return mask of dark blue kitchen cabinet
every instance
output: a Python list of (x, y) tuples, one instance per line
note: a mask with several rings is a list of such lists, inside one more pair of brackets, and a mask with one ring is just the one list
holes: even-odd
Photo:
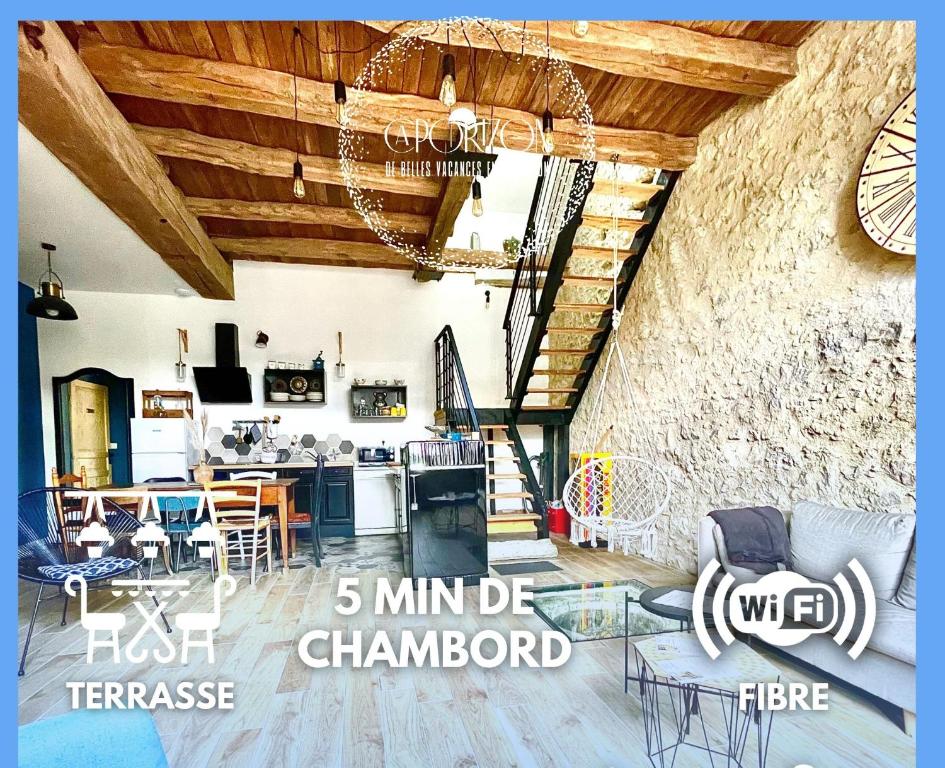
[(354, 500), (353, 469), (347, 466), (342, 467), (325, 467), (324, 497), (322, 505), (320, 523), (320, 534), (322, 538), (334, 536), (339, 537), (354, 537)]

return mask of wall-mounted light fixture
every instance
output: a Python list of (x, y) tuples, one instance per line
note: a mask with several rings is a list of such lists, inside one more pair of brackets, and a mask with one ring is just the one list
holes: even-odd
[(58, 274), (51, 269), (51, 253), (57, 249), (54, 245), (47, 243), (41, 243), (41, 247), (47, 252), (47, 270), (41, 277), (38, 289), (39, 295), (34, 297), (28, 305), (26, 310), (28, 314), (41, 318), (56, 320), (77, 320), (77, 314), (75, 310), (64, 298), (64, 293), (62, 281)]
[(258, 348), (266, 348), (269, 340), (269, 336), (265, 333), (259, 329), (255, 342), (255, 346)]

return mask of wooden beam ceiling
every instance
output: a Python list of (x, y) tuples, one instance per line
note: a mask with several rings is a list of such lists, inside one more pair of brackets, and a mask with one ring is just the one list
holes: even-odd
[(453, 233), (455, 222), (465, 201), (469, 197), (473, 178), (466, 176), (453, 176), (448, 179), (444, 185), (437, 212), (429, 229), (426, 245), (427, 253), (439, 253), (443, 248), (447, 240)]
[[(155, 155), (191, 160), (234, 169), (246, 173), (290, 179), (296, 155), (292, 150), (262, 146), (239, 141), (208, 136), (184, 129), (132, 125), (141, 140)], [(432, 198), (439, 197), (441, 186), (439, 178), (387, 176), (383, 165), (376, 163), (357, 163), (362, 186), (367, 189)], [(316, 155), (300, 154), (305, 180), (326, 185), (345, 186), (338, 158)]]
[[(718, 36), (658, 22), (636, 21), (592, 21), (588, 23), (588, 32), (582, 39), (573, 35), (570, 21), (551, 21), (550, 26), (550, 42), (554, 54), (568, 62), (619, 75), (667, 82), (685, 86), (745, 95), (766, 96), (797, 75), (796, 49), (767, 43)], [(399, 21), (366, 21), (368, 26), (386, 33), (410, 27)], [(501, 50), (498, 40), (491, 36), (469, 40), (470, 44), (481, 49), (496, 51)], [(545, 22), (532, 22), (526, 28), (544, 40)], [(423, 37), (444, 45), (447, 41), (445, 31), (439, 31)], [(454, 47), (467, 44), (453, 34)], [(521, 21), (510, 24), (521, 26)]]
[[(82, 59), (106, 91), (162, 101), (223, 108), (293, 120), (295, 105), (292, 74), (245, 65), (94, 42), (84, 42), (79, 49)], [(594, 132), (598, 159), (607, 159), (617, 153), (622, 161), (673, 170), (685, 169), (695, 160), (697, 138), (659, 132), (595, 125)], [(358, 131), (383, 134), (393, 120), (412, 127), (417, 120), (443, 125), (444, 106), (437, 100), (410, 94), (367, 92), (361, 96), (363, 106), (355, 127)], [(332, 83), (298, 78), (298, 116), (301, 121), (328, 126), (336, 126)], [(505, 130), (506, 139), (522, 146), (531, 141), (533, 151), (540, 152), (540, 142), (535, 141), (536, 116), (520, 110), (496, 106), (490, 113), (494, 119), (508, 121)], [(561, 118), (555, 120), (556, 154), (578, 157), (582, 150), (582, 134), (574, 119)], [(434, 138), (446, 138), (446, 128), (434, 132)]]
[[(213, 242), (220, 250), (235, 259), (262, 260), (276, 259), (314, 264), (329, 264), (345, 266), (357, 266), (412, 270), (418, 265), (384, 244), (297, 237), (214, 237)], [(470, 263), (473, 252), (459, 249), (443, 249), (443, 259), (460, 259), (465, 263)], [(483, 266), (493, 264), (498, 254), (491, 252), (483, 252)]]
[(80, 60), (71, 44), (55, 23), (23, 23), (18, 31), (19, 119), (67, 167), (201, 295), (209, 298), (234, 299), (233, 270), (215, 247), (194, 215), (187, 209), (181, 192), (171, 183), (155, 156), (147, 149)]
[[(187, 206), (195, 216), (314, 225), (335, 226), (350, 229), (371, 229), (358, 210), (351, 208), (306, 204), (296, 202), (288, 203), (265, 201), (250, 201), (210, 198), (189, 197), (185, 199)], [(385, 212), (383, 216), (389, 226), (410, 233), (426, 233), (430, 226), (430, 217), (418, 214), (391, 212)]]

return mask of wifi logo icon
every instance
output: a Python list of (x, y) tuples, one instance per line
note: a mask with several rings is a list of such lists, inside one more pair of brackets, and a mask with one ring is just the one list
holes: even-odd
[[(736, 640), (734, 632), (753, 635), (774, 646), (789, 647), (804, 641), (813, 634), (830, 633), (836, 643), (842, 646), (858, 629), (858, 634), (846, 653), (855, 660), (866, 647), (875, 625), (876, 611), (875, 593), (871, 581), (859, 561), (854, 558), (847, 565), (858, 588), (856, 592), (844, 573), (838, 573), (830, 583), (815, 582), (793, 571), (778, 571), (765, 575), (755, 582), (741, 584), (732, 589), (736, 578), (725, 572), (711, 596), (711, 615), (716, 631), (715, 636), (708, 631), (705, 610), (693, 610), (693, 623), (698, 639), (709, 656), (714, 660), (722, 653), (716, 642), (716, 635), (726, 647)], [(721, 569), (721, 564), (714, 558), (700, 574), (693, 595), (693, 606), (704, 605), (715, 576)]]

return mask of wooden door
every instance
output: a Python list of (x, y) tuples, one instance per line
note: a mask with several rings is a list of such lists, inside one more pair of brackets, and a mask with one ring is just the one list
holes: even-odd
[(72, 472), (79, 475), (81, 467), (85, 467), (90, 487), (94, 488), (109, 484), (111, 479), (111, 469), (109, 461), (109, 431), (108, 390), (105, 386), (78, 380), (70, 382), (70, 432), (72, 459)]

